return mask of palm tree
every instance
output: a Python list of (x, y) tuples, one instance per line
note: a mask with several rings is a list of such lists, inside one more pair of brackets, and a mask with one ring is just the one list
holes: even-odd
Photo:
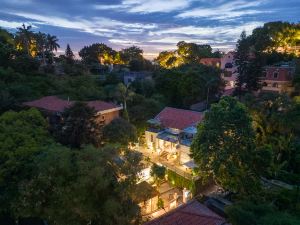
[(35, 36), (37, 47), (38, 52), (42, 54), (43, 63), (44, 65), (46, 64), (45, 55), (45, 51), (47, 47), (47, 41), (46, 34), (39, 32), (35, 35)]
[(126, 86), (122, 83), (119, 83), (116, 88), (114, 94), (117, 99), (122, 102), (123, 102), (124, 114), (124, 118), (128, 120), (126, 121), (129, 121), (129, 117), (127, 109), (127, 101), (133, 98), (134, 92), (130, 90), (129, 84), (128, 86)]
[(55, 36), (53, 36), (49, 34), (47, 36), (47, 48), (50, 53), (51, 53), (52, 61), (53, 62), (54, 62), (53, 57), (53, 51), (57, 51), (57, 49), (61, 47), (60, 46), (58, 43), (58, 38)]
[(31, 57), (31, 51), (30, 53), (31, 47), (31, 45), (33, 41), (33, 35), (34, 35), (32, 31), (31, 30), (32, 26), (27, 26), (24, 24), (22, 24), (22, 27), (17, 28), (18, 30), (16, 34), (16, 38), (17, 44), (18, 45), (23, 49), (25, 49), (29, 57), (30, 55)]

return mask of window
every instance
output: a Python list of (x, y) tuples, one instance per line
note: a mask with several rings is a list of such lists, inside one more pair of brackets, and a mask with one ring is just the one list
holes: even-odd
[(268, 86), (266, 82), (265, 81), (262, 85), (262, 86), (267, 87)]
[(278, 88), (278, 83), (273, 83), (273, 87), (276, 88)]
[(153, 142), (153, 135), (151, 135), (150, 138), (151, 142)]
[(225, 68), (233, 68), (233, 67), (232, 63), (226, 63), (225, 66)]
[(263, 78), (267, 77), (267, 72), (265, 71), (262, 72), (262, 77), (265, 77)]
[(279, 74), (278, 70), (273, 73), (273, 78), (277, 79), (279, 75)]

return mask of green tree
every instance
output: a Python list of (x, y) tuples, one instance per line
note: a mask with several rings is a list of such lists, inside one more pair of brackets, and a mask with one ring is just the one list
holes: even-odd
[(1, 29), (0, 27), (0, 66), (7, 67), (9, 66), (12, 59), (15, 54), (14, 39), (13, 35), (4, 29)]
[(242, 91), (245, 87), (249, 92), (258, 90), (259, 86), (259, 77), (261, 76), (262, 72), (262, 68), (260, 55), (258, 54), (251, 48), (253, 39), (251, 37), (247, 37), (245, 31), (241, 34), (239, 41), (238, 39), (237, 48), (237, 49), (235, 57), (237, 66), (238, 66), (238, 71), (237, 84), (239, 95)]
[(43, 146), (53, 143), (47, 130), (47, 123), (40, 113), (40, 112), (34, 109), (24, 111), (16, 112), (11, 111), (4, 113), (0, 116), (0, 191), (0, 213), (12, 213), (15, 203), (16, 205), (18, 194), (18, 186), (20, 182), (31, 177), (31, 176), (34, 171), (34, 165), (33, 161), (36, 155), (40, 154), (42, 152)]
[(119, 157), (120, 153), (117, 148), (110, 146), (100, 149), (96, 149), (90, 146), (84, 148), (80, 151), (71, 151), (70, 149), (59, 146), (55, 147), (49, 145), (49, 149), (37, 157), (34, 162), (38, 173), (31, 179), (23, 182), (20, 191), (19, 203), (15, 209), (21, 217), (36, 217), (43, 218), (49, 225), (64, 225), (68, 224), (76, 225), (89, 224), (93, 225), (110, 224), (123, 225), (135, 224), (139, 219), (139, 207), (133, 202), (131, 197), (132, 191), (137, 179), (137, 172), (140, 168), (140, 158), (138, 155), (128, 151), (122, 153), (122, 159)]
[(128, 113), (127, 104), (128, 100), (129, 100), (133, 97), (134, 93), (130, 88), (129, 86), (125, 86), (123, 83), (119, 83), (115, 88), (114, 92), (114, 96), (118, 101), (122, 102), (124, 109), (124, 118), (128, 120), (129, 122), (129, 117)]
[(260, 203), (258, 204), (254, 202), (250, 201), (243, 201), (226, 208), (226, 212), (229, 218), (230, 223), (234, 225), (300, 225), (300, 219), (282, 211), (278, 211), (275, 207), (270, 204), (266, 203), (264, 204)]
[(136, 46), (132, 46), (128, 48), (126, 48), (121, 50), (121, 55), (123, 59), (123, 61), (127, 64), (128, 64), (133, 60), (137, 60), (142, 61), (143, 59), (143, 55), (142, 57), (143, 51), (143, 50)]
[(57, 37), (53, 35), (47, 34), (47, 38), (46, 36), (47, 42), (47, 49), (51, 57), (52, 63), (54, 62), (54, 53), (52, 52), (56, 51), (57, 53), (57, 49), (60, 48), (60, 44), (59, 46), (58, 41), (59, 41)]
[(218, 69), (211, 67), (203, 65), (182, 65), (182, 66), (168, 70), (163, 70), (156, 73), (154, 79), (156, 84), (156, 88), (159, 93), (164, 96), (168, 104), (175, 107), (180, 107), (189, 108), (193, 104), (203, 101), (207, 101), (207, 95), (209, 100), (214, 100), (220, 93), (224, 86), (223, 82), (220, 75), (221, 73)]
[(95, 110), (87, 106), (87, 104), (82, 102), (76, 102), (75, 104), (65, 110), (62, 115), (63, 119), (58, 128), (57, 134), (58, 140), (62, 143), (73, 148), (81, 148), (83, 144), (90, 144), (92, 143), (96, 145), (95, 143), (100, 143), (101, 134), (97, 133), (100, 132), (100, 128), (97, 124), (94, 119), (95, 114)]
[(67, 63), (72, 64), (74, 63), (74, 54), (72, 50), (71, 49), (69, 44), (68, 43), (65, 51), (65, 57), (67, 61)]
[(34, 34), (31, 30), (32, 26), (26, 26), (24, 23), (21, 27), (17, 28), (18, 30), (16, 34), (16, 42), (17, 48), (21, 50), (21, 51), (25, 51), (30, 58), (32, 55), (32, 47), (34, 40)]
[(223, 97), (218, 104), (212, 104), (210, 111), (205, 114), (204, 120), (198, 127), (198, 131), (191, 147), (192, 156), (199, 168), (199, 175), (204, 177), (212, 177), (223, 187), (232, 191), (242, 193), (240, 194), (252, 192), (258, 188), (258, 176), (255, 170), (255, 164), (254, 159), (256, 154), (255, 147), (255, 134), (252, 127), (251, 118), (245, 106), (237, 101), (236, 99), (229, 97)]
[(118, 143), (122, 145), (126, 146), (130, 143), (137, 141), (137, 137), (136, 128), (128, 122), (128, 121), (121, 118), (117, 118), (103, 128), (103, 138), (106, 142), (111, 143)]
[(38, 52), (42, 55), (43, 64), (45, 65), (46, 63), (46, 59), (45, 52), (48, 44), (47, 42), (47, 38), (46, 34), (39, 32), (35, 34), (36, 43)]
[(159, 185), (159, 184), (165, 177), (166, 172), (166, 168), (164, 166), (160, 166), (156, 164), (153, 164), (151, 168), (150, 174), (154, 179), (155, 182), (158, 187)]

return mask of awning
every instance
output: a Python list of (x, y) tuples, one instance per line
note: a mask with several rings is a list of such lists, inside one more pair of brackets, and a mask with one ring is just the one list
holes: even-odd
[(197, 128), (195, 126), (191, 126), (186, 128), (182, 131), (189, 134), (196, 134), (197, 132)]
[(193, 169), (197, 166), (196, 165), (194, 161), (195, 160), (191, 160), (183, 164), (185, 166), (188, 168)]
[(179, 139), (177, 135), (174, 135), (166, 132), (162, 132), (164, 133), (161, 133), (157, 135), (157, 139), (159, 139), (174, 143), (178, 143), (179, 141)]

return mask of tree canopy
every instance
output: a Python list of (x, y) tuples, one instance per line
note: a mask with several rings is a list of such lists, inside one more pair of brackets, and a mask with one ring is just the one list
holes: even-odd
[(250, 117), (245, 106), (233, 98), (229, 97), (223, 97), (220, 102), (212, 105), (210, 111), (205, 114), (204, 120), (198, 127), (198, 131), (193, 141), (191, 148), (192, 156), (199, 168), (199, 175), (205, 177), (211, 176), (223, 187), (235, 192), (246, 193), (255, 190), (258, 184), (258, 178), (254, 167), (256, 151), (255, 146), (255, 136)]

